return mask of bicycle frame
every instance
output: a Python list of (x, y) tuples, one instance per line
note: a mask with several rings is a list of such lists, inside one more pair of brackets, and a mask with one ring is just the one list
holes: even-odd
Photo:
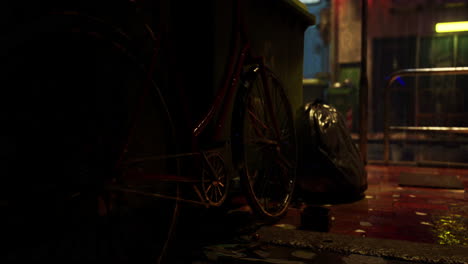
[[(233, 26), (230, 53), (227, 66), (225, 72), (225, 76), (222, 81), (222, 85), (216, 93), (215, 98), (207, 111), (191, 130), (191, 152), (187, 153), (178, 153), (170, 155), (156, 156), (143, 158), (136, 160), (131, 160), (126, 164), (136, 163), (144, 161), (168, 159), (176, 159), (193, 156), (206, 160), (206, 156), (201, 151), (200, 142), (200, 136), (206, 132), (208, 125), (215, 123), (215, 129), (209, 137), (203, 138), (211, 142), (224, 142), (223, 130), (230, 121), (230, 107), (233, 103), (239, 88), (239, 82), (244, 66), (249, 65), (259, 65), (259, 78), (266, 79), (266, 73), (264, 69), (264, 59), (261, 55), (256, 57), (252, 55), (251, 45), (246, 35), (246, 30), (242, 18), (242, 0), (234, 0), (235, 7), (233, 13)], [(148, 26), (150, 33), (154, 38), (156, 45), (148, 73), (148, 77), (142, 93), (142, 98), (147, 95), (152, 85), (152, 78), (155, 64), (158, 60), (158, 54), (160, 43), (160, 38), (155, 36)], [(265, 100), (267, 108), (273, 121), (273, 128), (276, 132), (278, 143), (280, 135), (279, 128), (271, 100), (270, 89), (268, 82), (265, 82), (263, 87), (265, 91)], [(176, 175), (145, 175), (145, 179), (166, 180), (180, 182), (195, 182), (196, 178), (191, 175), (184, 176)], [(201, 202), (193, 201), (189, 201), (176, 197), (160, 196), (163, 198), (167, 198), (199, 204)], [(203, 199), (198, 189), (194, 184), (194, 189), (197, 195), (204, 204)], [(142, 109), (141, 105), (134, 118), (135, 121)], [(152, 192), (149, 196), (156, 196)], [(201, 165), (194, 163), (195, 167)], [(130, 192), (136, 192), (133, 190), (126, 190)]]
[[(93, 51), (88, 45), (99, 43), (95, 49), (108, 48), (110, 55), (118, 54), (118, 60), (109, 60), (103, 69), (116, 62), (130, 66), (128, 76), (122, 76), (122, 85), (104, 81), (115, 79), (115, 75), (105, 75), (106, 79), (96, 79), (96, 84), (105, 88), (89, 86), (98, 91), (96, 99), (109, 96), (111, 108), (104, 104), (94, 107), (101, 102), (92, 97), (84, 103), (86, 114), (100, 113), (100, 109), (111, 109), (92, 121), (96, 123), (103, 118), (117, 122), (103, 122), (102, 126), (89, 122), (89, 128), (95, 129), (97, 137), (88, 136), (88, 130), (83, 137), (75, 137), (80, 145), (79, 154), (87, 162), (85, 167), (96, 171), (96, 179), (88, 179), (91, 184), (96, 183), (108, 190), (181, 201), (202, 205), (220, 206), (229, 194), (229, 186), (234, 171), (238, 173), (243, 185), (251, 183), (249, 171), (256, 155), (265, 155), (268, 159), (262, 159), (260, 171), (274, 162), (274, 170), (282, 172), (274, 175), (276, 183), (285, 180), (287, 196), (280, 201), (282, 205), (289, 201), (289, 186), (293, 186), (294, 164), (284, 157), (282, 149), (288, 154), (293, 153), (295, 162), (296, 143), (290, 104), (286, 98), (283, 86), (266, 66), (264, 56), (253, 56), (252, 47), (263, 42), (256, 41), (251, 45), (244, 22), (242, 0), (231, 0), (227, 3), (235, 8), (225, 8), (226, 12), (232, 12), (232, 18), (220, 20), (232, 24), (232, 31), (216, 41), (230, 44), (230, 48), (219, 50), (229, 54), (218, 61), (219, 52), (212, 54), (215, 62), (227, 60), (227, 65), (215, 68), (208, 62), (202, 65), (210, 69), (204, 81), (214, 74), (217, 88), (214, 99), (196, 124), (183, 127), (193, 120), (188, 109), (192, 102), (178, 109), (181, 104), (177, 101), (188, 89), (180, 77), (184, 72), (188, 76), (201, 76), (203, 67), (193, 70), (199, 62), (193, 59), (186, 71), (177, 71), (179, 60), (189, 53), (171, 54), (176, 49), (181, 50), (179, 45), (171, 45), (173, 40), (180, 40), (178, 29), (186, 25), (186, 20), (174, 22), (180, 16), (174, 15), (160, 20), (154, 19), (153, 9), (147, 14), (134, 3), (123, 12), (87, 12), (85, 7), (71, 5), (69, 10), (58, 7), (44, 9), (46, 16), (31, 39), (42, 31), (67, 35), (65, 45), (83, 37), (83, 47)], [(179, 184), (193, 189), (189, 198), (182, 198), (179, 193)], [(101, 161), (100, 154), (111, 153), (105, 166), (94, 165)], [(246, 194), (259, 202), (251, 187)], [(157, 84), (159, 81), (172, 90), (160, 90)], [(212, 40), (209, 36), (203, 44), (211, 48)], [(210, 31), (195, 34), (205, 37)], [(280, 121), (276, 118), (284, 113), (285, 118)], [(228, 32), (225, 28), (215, 27), (215, 33), (219, 29)], [(281, 102), (281, 108), (276, 109), (276, 102)], [(215, 190), (214, 199), (210, 194), (209, 190)], [(222, 4), (212, 6), (216, 8), (226, 7)], [(266, 39), (276, 40), (267, 33)], [(206, 52), (201, 52), (197, 58), (202, 58)], [(109, 136), (112, 141), (100, 140)], [(161, 14), (165, 14), (166, 8), (161, 8)], [(224, 69), (222, 78), (217, 74)], [(171, 182), (169, 186), (160, 182)], [(178, 126), (173, 125), (176, 117)], [(159, 26), (169, 28), (160, 30)], [(170, 103), (172, 113), (166, 102)], [(267, 54), (269, 47), (264, 46)], [(258, 7), (254, 3), (252, 10)], [(182, 41), (176, 44), (186, 44)]]
[[(242, 19), (242, 0), (236, 0), (233, 17), (233, 35), (235, 36), (231, 41), (231, 46), (230, 57), (228, 61), (228, 65), (227, 74), (222, 86), (218, 91), (215, 97), (215, 99), (209, 110), (199, 122), (195, 126), (192, 131), (192, 135), (194, 140), (202, 134), (206, 128), (208, 124), (212, 121), (215, 114), (220, 112), (220, 117), (216, 125), (212, 140), (220, 140), (221, 132), (227, 121), (228, 111), (228, 106), (232, 104), (237, 90), (242, 68), (247, 60), (251, 64), (256, 64), (263, 65), (264, 61), (263, 57), (253, 57), (251, 51), (251, 46), (246, 35), (246, 29)], [(236, 58), (236, 52), (240, 50), (239, 54)], [(265, 90), (269, 90), (267, 86)]]

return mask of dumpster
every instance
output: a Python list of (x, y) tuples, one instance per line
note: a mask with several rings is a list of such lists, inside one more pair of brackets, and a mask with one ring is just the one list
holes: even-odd
[[(294, 110), (298, 109), (302, 103), (303, 56), (304, 46), (304, 32), (307, 27), (315, 23), (313, 15), (309, 14), (305, 6), (297, 0), (257, 0), (255, 1), (245, 1), (245, 12), (247, 36), (252, 42), (252, 47), (256, 54), (266, 57), (266, 64), (272, 69), (283, 84), (286, 89), (289, 99)], [(218, 23), (215, 26), (215, 65), (220, 66), (225, 65), (225, 61), (228, 44), (225, 32), (229, 32), (231, 28), (230, 7), (234, 1), (214, 1), (215, 5), (215, 19)], [(216, 67), (213, 80), (215, 87), (219, 85), (221, 74), (218, 70), (223, 67)]]
[[(190, 87), (187, 91), (187, 97), (191, 98), (190, 102), (192, 118), (195, 119), (206, 111), (206, 106), (210, 104), (217, 89), (221, 86), (231, 49), (233, 14), (234, 0), (225, 1), (170, 1), (171, 10), (170, 27), (172, 43), (177, 65), (175, 69), (178, 73), (180, 86)], [(310, 25), (314, 23), (314, 17), (308, 13), (304, 5), (296, 0), (257, 0), (255, 1), (242, 1), (244, 7), (242, 13), (248, 38), (256, 55), (265, 57), (268, 65), (287, 88), (288, 95), (294, 109), (299, 108), (302, 103), (302, 79), (304, 30)]]

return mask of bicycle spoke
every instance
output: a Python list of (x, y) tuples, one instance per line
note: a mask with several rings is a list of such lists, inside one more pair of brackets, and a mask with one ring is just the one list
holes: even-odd
[(266, 109), (266, 105), (264, 100), (265, 96), (263, 82), (260, 82), (261, 76), (257, 81), (256, 83), (260, 83), (260, 85), (256, 85), (257, 89), (256, 89), (258, 93), (258, 99), (260, 102), (260, 106), (263, 113), (263, 120), (268, 121), (266, 113), (267, 112), (263, 110)]
[[(253, 118), (251, 120), (257, 121), (254, 123), (260, 124), (265, 130), (267, 129), (266, 125), (263, 124), (254, 114), (249, 111), (249, 115)], [(252, 126), (256, 133), (258, 137), (264, 137), (263, 134), (264, 134), (258, 126), (252, 125), (254, 126)]]
[(203, 175), (202, 188), (206, 199), (211, 205), (216, 206), (221, 206), (226, 197), (229, 186), (229, 181), (230, 177), (226, 170), (226, 168), (222, 157), (219, 153), (215, 152), (206, 153), (205, 158), (205, 166)]
[(286, 157), (281, 153), (277, 153), (277, 157), (279, 161), (279, 165), (284, 165), (284, 168), (288, 169), (290, 168), (294, 168), (293, 164), (289, 161), (287, 157)]
[(278, 169), (279, 173), (278, 178), (278, 187), (282, 190), (286, 192), (289, 192), (290, 190), (291, 180), (290, 182), (289, 175), (289, 169), (286, 168), (282, 166), (279, 168)]
[(217, 190), (219, 193), (220, 197), (222, 197), (222, 192), (219, 186), (217, 186)]
[(212, 184), (210, 184), (207, 189), (206, 192), (209, 193), (212, 187)]
[(224, 178), (225, 180), (226, 176), (223, 174), (221, 174), (222, 170), (219, 175), (218, 173), (219, 178), (218, 176), (217, 181), (222, 182)]
[[(287, 126), (288, 119), (287, 114), (280, 110), (283, 108), (279, 107), (278, 108), (275, 114), (277, 116), (275, 116), (278, 121), (279, 127), (279, 129), (281, 132), (284, 128), (288, 127)], [(282, 135), (278, 135), (279, 138)], [(281, 103), (283, 103), (282, 100)]]
[(206, 194), (209, 198), (212, 202), (213, 200), (213, 192), (211, 191), (207, 191)]
[(222, 175), (221, 176), (219, 179), (221, 179), (221, 178), (225, 176), (223, 175), (222, 174), (223, 168), (221, 167), (220, 166), (216, 172), (218, 174), (216, 176)]
[(265, 199), (265, 203), (264, 204), (265, 210), (268, 210), (273, 208), (270, 203), (274, 203), (275, 201), (276, 200), (272, 199), (272, 195), (275, 195), (275, 192), (273, 192), (273, 187), (276, 185), (273, 179), (275, 178), (275, 169), (274, 171), (272, 167), (271, 169), (270, 167), (269, 172), (265, 178), (266, 178), (265, 185), (266, 185), (265, 190), (264, 190), (262, 195)]

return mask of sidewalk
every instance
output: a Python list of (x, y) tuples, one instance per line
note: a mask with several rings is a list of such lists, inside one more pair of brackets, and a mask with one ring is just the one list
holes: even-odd
[(221, 244), (204, 247), (205, 261), (196, 261), (192, 263), (274, 263), (281, 264), (320, 263), (372, 264), (376, 263), (380, 264), (427, 263), (448, 263), (455, 264), (468, 263), (468, 253), (466, 247), (454, 246), (444, 246), (425, 243), (420, 243), (382, 239), (356, 237), (350, 236), (280, 228), (276, 227), (263, 227), (258, 231), (259, 241), (248, 243)]

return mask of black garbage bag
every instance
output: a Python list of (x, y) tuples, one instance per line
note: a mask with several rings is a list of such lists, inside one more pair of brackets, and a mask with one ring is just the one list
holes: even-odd
[(297, 128), (299, 151), (297, 186), (297, 194), (304, 199), (324, 199), (328, 202), (336, 201), (341, 202), (352, 201), (362, 198), (364, 192), (367, 188), (367, 175), (358, 149), (353, 142), (349, 131), (346, 126), (343, 116), (333, 107), (316, 100), (315, 102), (306, 104), (301, 110), (298, 116)]

